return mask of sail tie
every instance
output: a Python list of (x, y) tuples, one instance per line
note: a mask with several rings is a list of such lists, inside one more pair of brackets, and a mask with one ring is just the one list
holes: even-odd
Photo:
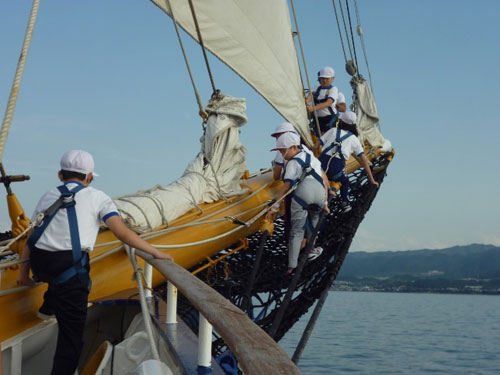
[(39, 0), (34, 0), (33, 3), (29, 20), (19, 60), (10, 94), (6, 111), (2, 124), (2, 127), (0, 131), (0, 163), (2, 162), (5, 145), (8, 134), (12, 121), (21, 82), (28, 53), (37, 16), (39, 7)]

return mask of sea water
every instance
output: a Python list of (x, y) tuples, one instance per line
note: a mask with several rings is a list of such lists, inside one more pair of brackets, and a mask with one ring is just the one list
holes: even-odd
[[(480, 295), (379, 293), (359, 292), (335, 292), (331, 291), (324, 305), (319, 319), (299, 362), (299, 367), (303, 373), (308, 375), (367, 374), (441, 374), (445, 375), (500, 374), (500, 297)], [(312, 312), (312, 307), (279, 343), (288, 354), (292, 355)]]

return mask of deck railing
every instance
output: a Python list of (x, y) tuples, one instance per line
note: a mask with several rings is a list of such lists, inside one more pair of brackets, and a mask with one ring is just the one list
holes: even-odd
[[(264, 331), (257, 325), (242, 311), (213, 289), (185, 269), (170, 261), (153, 259), (149, 254), (136, 250), (136, 254), (154, 267), (172, 284), (181, 292), (200, 313), (201, 321), (206, 320), (224, 340), (235, 356), (241, 369), (245, 375), (278, 374), (289, 375), (300, 374), (299, 370), (279, 345)], [(167, 305), (173, 306), (176, 302), (167, 300)], [(172, 319), (172, 310), (166, 320)], [(170, 292), (169, 296), (175, 297), (176, 293)], [(201, 335), (206, 337), (206, 331)]]

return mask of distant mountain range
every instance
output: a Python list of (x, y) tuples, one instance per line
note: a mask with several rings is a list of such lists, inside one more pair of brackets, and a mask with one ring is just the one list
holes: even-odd
[(500, 294), (500, 247), (489, 245), (473, 244), (466, 246), (456, 246), (440, 250), (431, 250), (427, 249), (407, 251), (363, 252), (354, 252), (347, 255), (336, 282), (336, 288), (349, 288), (346, 290), (368, 290), (395, 291), (456, 292)]

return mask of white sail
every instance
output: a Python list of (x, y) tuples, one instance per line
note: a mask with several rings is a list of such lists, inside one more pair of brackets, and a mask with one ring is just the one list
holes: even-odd
[[(289, 10), (286, 0), (192, 0), (205, 47), (237, 73), (261, 95), (288, 121), (292, 123), (307, 143), (312, 144), (306, 113), (303, 89), (297, 55), (293, 39)], [(167, 1), (169, 1), (177, 23), (197, 41), (197, 34), (188, 0), (150, 0), (170, 15)], [(269, 124), (272, 128), (276, 124)]]

